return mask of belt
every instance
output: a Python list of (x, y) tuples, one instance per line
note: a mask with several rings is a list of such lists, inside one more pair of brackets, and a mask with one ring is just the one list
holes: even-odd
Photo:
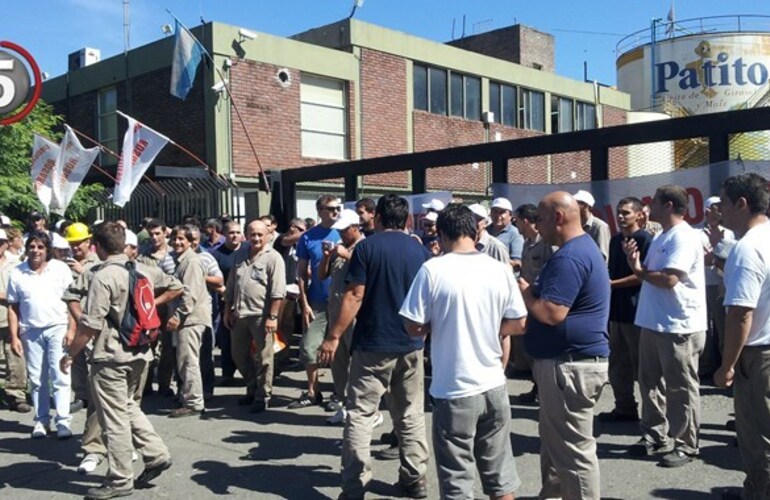
[(609, 358), (601, 356), (594, 356), (576, 353), (572, 354), (568, 353), (557, 357), (555, 359), (566, 362), (592, 362), (596, 363), (603, 362), (607, 362)]

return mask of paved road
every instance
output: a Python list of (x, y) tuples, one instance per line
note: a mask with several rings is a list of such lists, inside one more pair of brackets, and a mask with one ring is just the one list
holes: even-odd
[[(156, 488), (137, 491), (133, 498), (210, 498), (221, 495), (241, 497), (309, 499), (334, 498), (339, 494), (339, 443), (343, 429), (326, 425), (327, 414), (319, 407), (293, 411), (285, 408), (290, 399), (298, 395), (302, 386), (300, 372), (288, 372), (279, 377), (273, 401), (276, 407), (256, 417), (235, 403), (243, 388), (219, 388), (204, 418), (173, 420), (166, 417), (172, 406), (170, 399), (152, 395), (145, 400), (146, 411), (171, 450), (175, 465), (156, 481)], [(603, 497), (629, 499), (661, 498), (702, 500), (719, 497), (726, 487), (737, 492), (743, 478), (734, 437), (723, 426), (732, 413), (732, 401), (721, 391), (705, 385), (702, 390), (701, 459), (683, 468), (673, 470), (658, 467), (655, 461), (627, 458), (624, 448), (638, 439), (636, 424), (597, 424), (595, 431), (598, 437)], [(75, 415), (73, 426), (76, 437), (67, 441), (58, 441), (53, 437), (34, 441), (29, 438), (32, 417), (0, 410), (0, 496), (5, 499), (71, 498), (83, 495), (88, 488), (97, 485), (107, 466), (103, 463), (92, 477), (77, 474), (79, 433), (84, 423), (84, 411)], [(536, 498), (540, 482), (536, 408), (518, 405), (512, 397), (512, 441), (522, 485), (517, 493), (520, 498)], [(373, 461), (374, 478), (368, 498), (390, 498), (399, 496), (392, 484), (397, 478), (397, 462)], [(529, 390), (530, 384), (521, 379), (508, 382), (509, 393), (514, 395)], [(430, 498), (439, 498), (433, 462), (428, 467)], [(596, 412), (612, 408), (612, 390), (606, 387)], [(374, 431), (375, 440), (391, 425), (387, 416), (385, 424)], [(326, 373), (323, 379), (326, 390), (330, 389), (330, 375)], [(373, 451), (384, 447), (373, 441)], [(477, 498), (483, 497), (479, 488)]]

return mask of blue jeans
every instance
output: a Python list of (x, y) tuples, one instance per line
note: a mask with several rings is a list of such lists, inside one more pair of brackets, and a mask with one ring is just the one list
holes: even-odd
[(64, 374), (59, 367), (59, 363), (63, 355), (63, 341), (68, 325), (55, 325), (44, 328), (29, 328), (22, 331), (20, 337), (23, 343), (32, 403), (35, 409), (35, 421), (47, 426), (50, 422), (50, 395), (53, 388), (53, 396), (57, 415), (55, 421), (57, 425), (70, 426), (71, 418), (70, 414), (71, 384), (70, 373)]

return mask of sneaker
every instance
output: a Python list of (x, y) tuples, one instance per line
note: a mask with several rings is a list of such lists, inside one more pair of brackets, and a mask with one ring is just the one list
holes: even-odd
[(627, 422), (635, 422), (639, 421), (639, 417), (636, 413), (630, 414), (622, 413), (617, 411), (617, 409), (613, 409), (612, 411), (599, 413), (597, 416), (597, 420), (608, 423)]
[(166, 470), (170, 468), (173, 463), (170, 457), (162, 462), (152, 467), (145, 467), (144, 471), (140, 475), (135, 482), (141, 485), (145, 485), (159, 476)]
[(81, 399), (77, 399), (70, 403), (70, 413), (73, 414), (87, 407), (87, 403), (83, 400)]
[(655, 454), (666, 453), (672, 450), (671, 445), (667, 443), (661, 444), (653, 443), (642, 437), (638, 442), (632, 445), (627, 449), (627, 453), (632, 456), (637, 456), (641, 457), (654, 455)]
[(331, 398), (325, 407), (325, 411), (330, 412), (337, 412), (343, 407), (343, 403), (336, 394), (332, 394)]
[(304, 408), (315, 405), (321, 405), (323, 401), (323, 397), (321, 392), (319, 391), (311, 398), (308, 392), (303, 392), (299, 398), (288, 405), (288, 409), (297, 409)]
[(673, 468), (680, 467), (689, 463), (693, 461), (694, 456), (683, 451), (679, 449), (675, 449), (661, 458), (660, 464), (662, 467)]
[(36, 422), (31, 435), (32, 439), (41, 439), (47, 436), (47, 430), (44, 424), (40, 422)]
[(378, 412), (375, 417), (374, 424), (373, 422), (372, 428), (374, 428), (378, 427), (383, 424), (384, 420), (384, 415), (380, 412)]
[(133, 494), (133, 487), (129, 486), (122, 486), (118, 487), (107, 485), (103, 485), (97, 488), (90, 488), (84, 498), (87, 500), (104, 500), (113, 498), (129, 496)]
[(411, 498), (427, 498), (427, 487), (426, 480), (423, 476), (415, 482), (410, 484), (404, 484), (400, 479), (398, 484), (406, 497)]
[(190, 408), (182, 407), (184, 408), (179, 408), (174, 410), (170, 413), (169, 418), (197, 417), (201, 416), (204, 412), (204, 410), (197, 410)]
[(327, 424), (332, 425), (338, 425), (344, 423), (346, 419), (347, 413), (346, 409), (342, 406), (335, 414), (327, 419)]
[(32, 411), (32, 406), (24, 401), (13, 401), (9, 406), (11, 411), (22, 413), (28, 413)]
[(395, 445), (382, 450), (380, 450), (374, 453), (374, 458), (381, 461), (385, 461), (396, 460), (400, 458), (400, 453), (399, 446)]
[(77, 470), (82, 475), (93, 473), (100, 463), (101, 463), (102, 459), (101, 455), (95, 454), (87, 454), (80, 463)]
[(72, 432), (69, 426), (62, 424), (57, 424), (57, 438), (62, 440), (64, 439), (68, 439), (72, 437)]

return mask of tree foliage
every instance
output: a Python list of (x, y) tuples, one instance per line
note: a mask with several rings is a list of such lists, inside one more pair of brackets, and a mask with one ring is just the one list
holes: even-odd
[[(33, 188), (30, 172), (33, 137), (36, 133), (58, 143), (62, 137), (62, 133), (58, 132), (63, 122), (63, 117), (54, 113), (52, 106), (40, 100), (31, 113), (21, 121), (11, 125), (0, 127), (0, 212), (18, 221), (24, 221), (29, 213), (36, 210), (43, 211), (43, 206), (39, 201)], [(65, 215), (72, 220), (84, 220), (90, 209), (97, 206), (104, 188), (101, 184), (81, 185), (70, 204)]]

